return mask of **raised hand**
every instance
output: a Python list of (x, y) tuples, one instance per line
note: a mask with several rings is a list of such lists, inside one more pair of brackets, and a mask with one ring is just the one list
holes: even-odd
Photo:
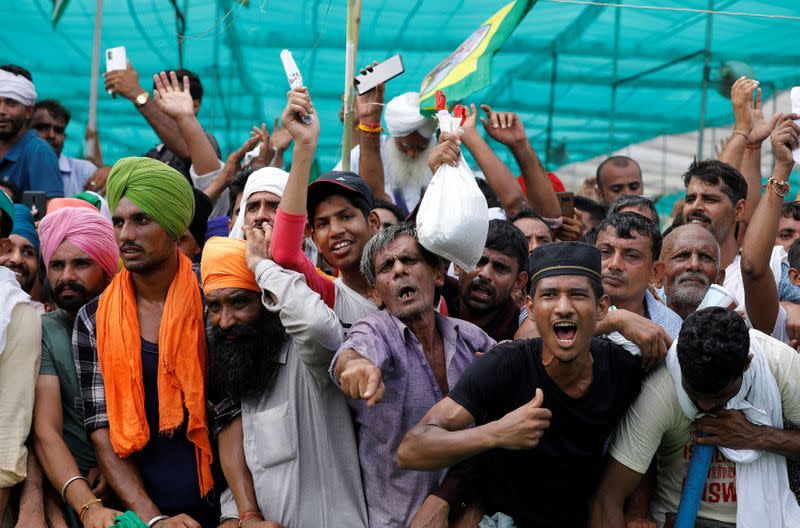
[(760, 87), (756, 91), (755, 104), (750, 97), (750, 110), (752, 126), (749, 145), (755, 147), (760, 146), (763, 141), (768, 138), (779, 122), (783, 118), (783, 113), (776, 113), (769, 121), (765, 119), (763, 112), (762, 101), (762, 91)]
[(104, 86), (107, 91), (111, 90), (114, 97), (118, 94), (132, 101), (146, 90), (141, 87), (137, 71), (135, 70), (130, 61), (127, 61), (127, 68), (124, 70), (116, 70), (104, 73)]
[(464, 137), (467, 136), (467, 137), (478, 134), (477, 129), (477, 123), (478, 113), (475, 104), (471, 104), (468, 106), (464, 106), (464, 113), (465, 119), (461, 126), (463, 131), (462, 135), (462, 139), (468, 139)]
[(543, 391), (537, 387), (534, 397), (531, 401), (512, 411), (499, 420), (492, 423), (492, 432), (496, 440), (497, 447), (513, 450), (532, 449), (538, 446), (539, 441), (550, 424), (551, 411), (542, 407), (543, 401)]
[(489, 105), (481, 105), (481, 109), (485, 112), (487, 118), (481, 117), (481, 121), (489, 136), (493, 139), (509, 147), (515, 144), (527, 142), (528, 140), (523, 124), (517, 115), (512, 112), (495, 112)]
[(189, 79), (187, 75), (183, 77), (181, 86), (174, 71), (171, 71), (168, 78), (167, 73), (163, 71), (153, 76), (156, 88), (154, 91), (154, 99), (159, 109), (165, 114), (174, 120), (183, 117), (189, 117), (194, 116), (194, 103), (189, 90)]
[[(361, 95), (356, 94), (355, 103), (357, 110), (356, 114), (360, 123), (369, 126), (380, 126), (384, 103), (385, 85), (381, 82), (373, 89)], [(362, 75), (373, 71), (373, 67), (379, 63), (375, 60), (372, 65), (369, 65), (359, 70)]]
[(784, 119), (775, 129), (771, 135), (771, 142), (776, 164), (791, 168), (794, 164), (794, 160), (792, 155), (792, 151), (800, 146), (798, 142), (800, 137), (800, 127), (792, 119), (798, 116), (792, 114), (782, 119)]
[(753, 119), (753, 92), (757, 89), (759, 84), (756, 80), (747, 78), (743, 76), (734, 83), (731, 90), (731, 99), (735, 120), (734, 131), (744, 133), (750, 142), (750, 135), (753, 129), (754, 124)]
[(345, 367), (340, 376), (339, 380), (342, 392), (348, 397), (355, 400), (362, 399), (367, 401), (367, 406), (372, 407), (381, 401), (383, 397), (385, 389), (381, 371), (368, 360), (364, 358), (354, 358), (347, 361)]
[[(313, 103), (306, 87), (299, 87), (291, 90), (287, 93), (287, 105), (282, 114), (282, 120), (283, 126), (289, 133), (295, 142), (305, 144), (316, 144), (320, 131), (319, 119), (315, 114)], [(309, 124), (305, 124), (301, 118), (312, 115), (312, 119)]]
[(272, 145), (276, 148), (278, 152), (285, 152), (293, 141), (291, 134), (284, 128), (280, 127), (280, 122), (277, 116), (274, 121), (273, 131), (271, 137)]
[(440, 135), (438, 144), (431, 153), (428, 160), (428, 166), (434, 174), (442, 164), (446, 164), (454, 167), (458, 166), (459, 160), (461, 155), (460, 146), (461, 142), (457, 135), (444, 132)]

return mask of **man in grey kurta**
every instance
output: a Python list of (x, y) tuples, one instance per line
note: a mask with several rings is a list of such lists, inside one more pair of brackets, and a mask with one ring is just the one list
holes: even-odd
[(222, 515), (235, 527), (241, 514), (276, 522), (286, 527), (365, 527), (367, 520), (354, 433), (346, 400), (328, 376), (327, 367), (343, 337), (343, 329), (333, 312), (306, 286), (303, 276), (280, 267), (267, 258), (267, 243), (263, 230), (247, 228), (248, 259), (245, 263), (245, 241), (212, 237), (204, 248), (201, 270), (209, 320), (209, 382), (217, 416), (228, 414), (219, 434), (220, 461), (230, 488), (222, 494)]

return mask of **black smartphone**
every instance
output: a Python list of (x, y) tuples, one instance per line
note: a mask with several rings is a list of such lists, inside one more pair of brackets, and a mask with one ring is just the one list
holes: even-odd
[(25, 191), (23, 194), (23, 203), (33, 214), (35, 206), (35, 213), (33, 216), (35, 221), (40, 221), (45, 216), (47, 205), (47, 197), (45, 192), (41, 191)]

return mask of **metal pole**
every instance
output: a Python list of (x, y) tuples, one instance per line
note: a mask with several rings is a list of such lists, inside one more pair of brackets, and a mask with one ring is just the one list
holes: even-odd
[(351, 170), (350, 163), (353, 127), (353, 82), (358, 44), (359, 31), (362, 0), (348, 0), (347, 7), (346, 48), (346, 57), (344, 85), (344, 124), (342, 142), (342, 167), (345, 172)]
[(608, 143), (608, 156), (611, 156), (614, 149), (615, 135), (615, 117), (616, 107), (617, 85), (620, 27), (621, 9), (617, 8), (615, 12), (614, 29), (614, 47), (612, 69), (612, 77), (609, 132)]
[(550, 95), (548, 109), (548, 117), (546, 141), (545, 154), (545, 169), (549, 169), (549, 160), (551, 152), (552, 142), (552, 132), (553, 118), (555, 99), (555, 88), (557, 80), (558, 55), (555, 46), (552, 51), (552, 67), (551, 74)]
[(710, 67), (712, 28), (712, 14), (714, 7), (714, 0), (709, 0), (708, 7), (709, 12), (707, 16), (704, 57), (701, 104), (699, 126), (697, 154), (697, 159), (702, 161), (704, 146), (704, 133), (709, 79)]
[[(95, 23), (93, 41), (92, 65), (90, 91), (89, 111), (87, 123), (87, 130), (97, 132), (97, 111), (99, 70), (102, 23), (103, 0), (97, 0), (96, 5)], [(96, 148), (95, 142), (98, 140), (96, 138), (92, 140), (84, 141), (84, 157), (88, 158), (94, 155)]]

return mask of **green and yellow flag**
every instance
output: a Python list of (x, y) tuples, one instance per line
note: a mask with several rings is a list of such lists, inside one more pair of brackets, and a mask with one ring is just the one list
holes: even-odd
[(66, 7), (69, 1), (70, 0), (53, 0), (53, 8), (51, 16), (51, 22), (54, 27), (56, 26)]
[(420, 90), (420, 109), (423, 115), (433, 115), (436, 111), (435, 94), (437, 90), (442, 90), (450, 101), (459, 101), (488, 85), (491, 80), (491, 68), (494, 55), (504, 44), (537, 0), (514, 0), (488, 19), (477, 29), (453, 52), (424, 78)]

